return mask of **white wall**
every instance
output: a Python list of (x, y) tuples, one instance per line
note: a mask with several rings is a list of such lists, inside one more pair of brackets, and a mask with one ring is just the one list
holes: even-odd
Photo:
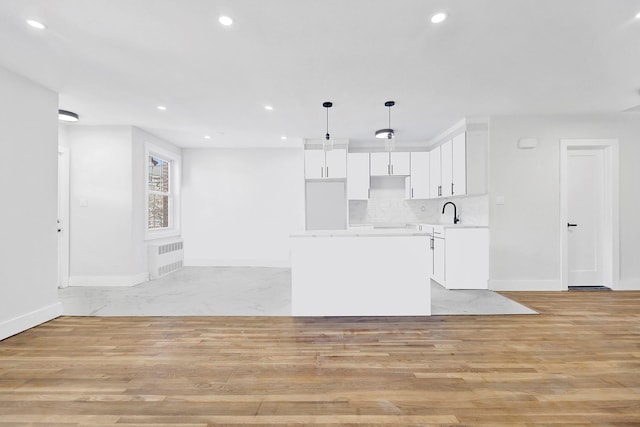
[(259, 266), (289, 266), (289, 233), (304, 230), (304, 158), (302, 148), (271, 149), (183, 149), (183, 216), (182, 227), (185, 246), (185, 265), (236, 265)]
[[(620, 226), (620, 288), (640, 289), (640, 221), (638, 214), (640, 207), (640, 117), (632, 112), (608, 116), (540, 116), (522, 117), (504, 116), (492, 117), (490, 125), (490, 212), (491, 258), (490, 281), (492, 289), (536, 290), (541, 289), (560, 289), (560, 233), (566, 230), (560, 226), (560, 159), (559, 140), (566, 138), (586, 139), (619, 138)], [(536, 149), (517, 149), (517, 141), (525, 137), (536, 137), (540, 143)], [(495, 196), (505, 196), (505, 205), (495, 205)]]
[(57, 94), (0, 67), (0, 145), (6, 157), (0, 170), (0, 182), (4, 183), (0, 221), (3, 227), (0, 248), (0, 340), (56, 317), (63, 312), (57, 296), (57, 234), (56, 229), (57, 207), (57, 109), (58, 101)]

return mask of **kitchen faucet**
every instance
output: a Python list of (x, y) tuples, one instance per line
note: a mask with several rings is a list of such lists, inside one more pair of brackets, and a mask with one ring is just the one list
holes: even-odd
[(459, 221), (459, 219), (457, 215), (457, 210), (456, 206), (453, 202), (449, 201), (450, 202), (446, 202), (443, 206), (442, 213), (444, 215), (446, 206), (450, 204), (453, 206), (454, 210), (454, 220), (453, 218), (454, 224), (457, 224)]

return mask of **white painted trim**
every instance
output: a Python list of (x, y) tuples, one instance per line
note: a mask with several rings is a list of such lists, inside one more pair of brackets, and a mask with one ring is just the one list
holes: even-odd
[(557, 280), (489, 280), (489, 289), (495, 291), (562, 291), (561, 281)]
[(567, 190), (567, 159), (569, 149), (603, 149), (605, 158), (605, 233), (607, 237), (603, 240), (608, 244), (605, 248), (605, 285), (609, 285), (614, 290), (620, 289), (619, 284), (620, 273), (619, 250), (619, 168), (618, 139), (560, 139), (560, 211), (561, 285), (562, 290), (568, 290), (568, 241), (565, 229), (568, 219), (568, 205), (566, 196)]
[(640, 290), (640, 278), (634, 278), (632, 279), (623, 279), (619, 281), (617, 285), (616, 290), (620, 290), (635, 291)]
[[(144, 219), (145, 241), (180, 236), (181, 234), (181, 192), (182, 158), (180, 154), (168, 150), (152, 143), (146, 141), (145, 146), (145, 153), (143, 161), (144, 181)], [(170, 170), (170, 192), (171, 198), (170, 205), (171, 211), (169, 228), (157, 230), (148, 230), (148, 213), (149, 209), (148, 204), (149, 195), (148, 176), (148, 158), (152, 154), (167, 160), (171, 161)]]
[(71, 276), (69, 279), (69, 286), (106, 287), (120, 287), (134, 286), (149, 280), (149, 272), (144, 272), (132, 275), (108, 276)]
[(287, 268), (291, 268), (291, 263), (290, 259), (282, 260), (258, 259), (185, 259), (183, 266), (204, 267), (210, 266), (215, 267), (264, 267)]
[(70, 262), (70, 149), (67, 147), (58, 146), (58, 164), (59, 168), (58, 173), (58, 220), (62, 220), (59, 226), (63, 230), (58, 235), (58, 239), (62, 239), (58, 243), (58, 287), (63, 288), (69, 286)]
[(43, 323), (61, 316), (63, 312), (63, 308), (62, 303), (58, 302), (5, 321), (0, 324), (0, 340), (4, 339), (22, 332)]

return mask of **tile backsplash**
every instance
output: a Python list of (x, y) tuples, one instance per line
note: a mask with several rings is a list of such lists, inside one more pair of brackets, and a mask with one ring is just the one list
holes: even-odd
[(469, 196), (423, 200), (405, 200), (405, 177), (371, 177), (370, 199), (366, 201), (349, 200), (349, 222), (350, 226), (370, 224), (374, 225), (416, 223), (453, 223), (453, 208), (448, 206), (445, 214), (441, 214), (443, 205), (449, 200), (455, 203), (461, 224), (478, 225), (488, 225), (489, 199), (487, 195)]

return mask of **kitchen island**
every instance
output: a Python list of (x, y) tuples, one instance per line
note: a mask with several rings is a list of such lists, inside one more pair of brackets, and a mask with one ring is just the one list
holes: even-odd
[(431, 314), (430, 279), (432, 268), (430, 253), (430, 234), (419, 230), (401, 229), (319, 230), (301, 232), (291, 235), (292, 297), (292, 316), (419, 316)]

